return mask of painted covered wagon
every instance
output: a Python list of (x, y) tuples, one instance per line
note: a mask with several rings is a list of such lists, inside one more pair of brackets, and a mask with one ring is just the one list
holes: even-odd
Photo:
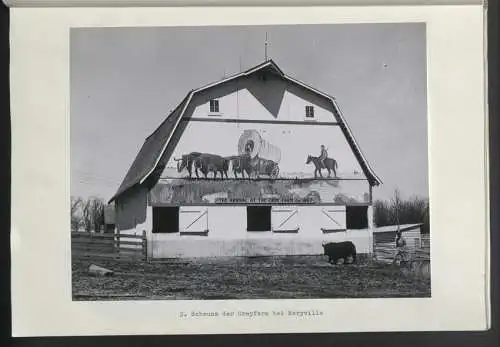
[(258, 177), (261, 175), (266, 175), (275, 179), (279, 174), (279, 163), (281, 159), (281, 151), (279, 148), (264, 140), (256, 130), (245, 130), (240, 137), (238, 143), (238, 154), (241, 156), (248, 155), (250, 158), (250, 163), (251, 171)]

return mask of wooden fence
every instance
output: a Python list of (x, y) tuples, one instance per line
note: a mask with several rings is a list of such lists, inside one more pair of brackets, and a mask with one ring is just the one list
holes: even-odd
[[(430, 261), (430, 239), (429, 235), (423, 235), (413, 238), (405, 238), (403, 233), (403, 237), (406, 241), (406, 246), (407, 258), (411, 261)], [(394, 238), (390, 238), (385, 235), (381, 238), (374, 237), (373, 250), (373, 256), (377, 261), (386, 262), (393, 262), (397, 252)]]
[(428, 234), (423, 234), (425, 235), (421, 235), (421, 247), (424, 248), (430, 248), (430, 235)]
[(108, 234), (80, 232), (71, 232), (71, 250), (73, 258), (82, 259), (110, 259), (130, 261), (134, 261), (147, 260), (147, 242), (145, 232), (141, 235), (135, 235), (112, 233)]

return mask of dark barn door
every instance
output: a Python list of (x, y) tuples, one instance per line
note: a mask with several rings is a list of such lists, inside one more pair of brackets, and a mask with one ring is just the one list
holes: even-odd
[(271, 231), (271, 206), (247, 206), (247, 231)]
[(179, 232), (179, 207), (175, 206), (170, 207), (153, 207), (153, 233), (174, 233)]
[(363, 229), (368, 228), (368, 215), (367, 217), (368, 207), (366, 206), (346, 206), (346, 225), (347, 229)]

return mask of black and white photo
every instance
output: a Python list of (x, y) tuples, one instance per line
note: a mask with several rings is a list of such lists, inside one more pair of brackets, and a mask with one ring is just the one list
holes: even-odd
[(427, 127), (425, 24), (385, 24), (143, 28), (82, 28), (70, 30), (71, 108), (72, 300), (169, 299), (267, 299), (394, 297), (430, 297), (430, 246)]
[(257, 7), (17, 8), (12, 13), (11, 63), (12, 157), (12, 226), (10, 232), (13, 336), (26, 336), (246, 334), (482, 330), (490, 328), (487, 126), (484, 74), (484, 15), (482, 6), (393, 6)]

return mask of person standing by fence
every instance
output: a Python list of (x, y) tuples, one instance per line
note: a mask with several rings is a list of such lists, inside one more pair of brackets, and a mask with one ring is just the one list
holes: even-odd
[(395, 241), (396, 245), (396, 253), (393, 262), (399, 264), (405, 264), (408, 260), (408, 254), (406, 244), (406, 240), (402, 237), (402, 233), (399, 229), (396, 233), (396, 237)]

